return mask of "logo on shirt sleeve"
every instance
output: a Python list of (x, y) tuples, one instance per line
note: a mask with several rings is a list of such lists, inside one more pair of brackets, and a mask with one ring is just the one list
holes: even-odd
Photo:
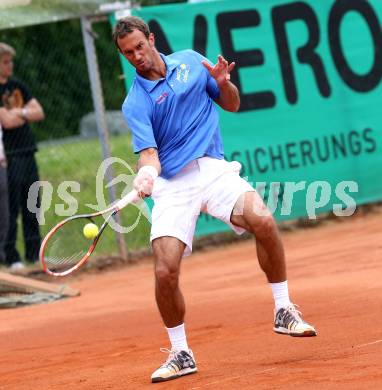
[(176, 79), (177, 81), (186, 83), (187, 82), (190, 70), (190, 66), (183, 63), (177, 67), (176, 72)]
[(7, 91), (3, 94), (1, 98), (3, 106), (8, 109), (18, 108), (22, 108), (24, 105), (24, 99), (22, 93), (20, 89), (15, 89), (12, 91)]

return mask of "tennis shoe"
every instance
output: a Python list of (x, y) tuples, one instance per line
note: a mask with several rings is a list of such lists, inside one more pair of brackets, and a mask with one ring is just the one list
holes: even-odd
[(292, 304), (285, 308), (280, 308), (277, 312), (275, 311), (274, 327), (273, 329), (275, 333), (284, 334), (296, 337), (310, 337), (318, 335), (315, 329), (312, 325), (307, 323), (301, 318), (302, 316), (301, 312), (297, 310), (297, 305)]
[(25, 267), (25, 266), (21, 261), (17, 261), (17, 262), (12, 263), (9, 268), (10, 268), (11, 271), (15, 271), (24, 269)]
[(26, 272), (27, 274), (27, 267), (20, 261), (19, 261), (12, 263), (9, 267), (9, 273), (15, 275), (23, 276)]
[(175, 379), (181, 376), (191, 374), (197, 372), (196, 363), (191, 350), (187, 351), (181, 350), (169, 350), (161, 347), (161, 352), (170, 353), (165, 363), (161, 366), (153, 373), (151, 377), (152, 383), (161, 382), (170, 380)]

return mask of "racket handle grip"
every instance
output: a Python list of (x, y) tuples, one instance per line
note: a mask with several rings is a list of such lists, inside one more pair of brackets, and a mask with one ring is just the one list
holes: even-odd
[(116, 203), (114, 207), (120, 210), (127, 206), (129, 204), (134, 203), (140, 199), (140, 198), (137, 191), (136, 190), (132, 190), (132, 191), (122, 198)]

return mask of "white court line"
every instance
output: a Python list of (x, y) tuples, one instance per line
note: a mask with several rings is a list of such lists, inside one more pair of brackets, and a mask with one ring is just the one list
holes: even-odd
[(379, 340), (378, 340), (371, 342), (355, 346), (354, 348), (359, 348), (371, 345), (380, 343), (381, 341), (382, 343), (382, 339), (381, 339)]
[(256, 375), (271, 371), (275, 370), (276, 368), (277, 367), (272, 367), (274, 368), (271, 368), (256, 372), (257, 373), (251, 373), (242, 375), (234, 376), (236, 377), (231, 377), (216, 381), (203, 384), (202, 388), (201, 386), (194, 387), (189, 390), (195, 390), (204, 388), (204, 387), (216, 384), (219, 384), (223, 382), (239, 379), (244, 377), (252, 375)]

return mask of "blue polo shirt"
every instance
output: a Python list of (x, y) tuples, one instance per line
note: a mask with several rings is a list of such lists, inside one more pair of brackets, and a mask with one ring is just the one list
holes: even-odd
[(161, 176), (168, 179), (174, 176), (186, 165), (191, 161), (204, 156), (208, 156), (219, 159), (223, 159), (223, 147), (220, 133), (218, 111), (213, 101), (219, 97), (219, 90), (216, 82), (200, 61), (209, 60), (192, 50), (187, 50), (174, 53), (168, 56), (161, 55), (167, 69), (165, 78), (152, 81), (142, 77), (137, 73), (129, 92), (121, 108), (133, 136), (133, 148), (135, 153), (151, 147), (157, 148), (162, 170)]

